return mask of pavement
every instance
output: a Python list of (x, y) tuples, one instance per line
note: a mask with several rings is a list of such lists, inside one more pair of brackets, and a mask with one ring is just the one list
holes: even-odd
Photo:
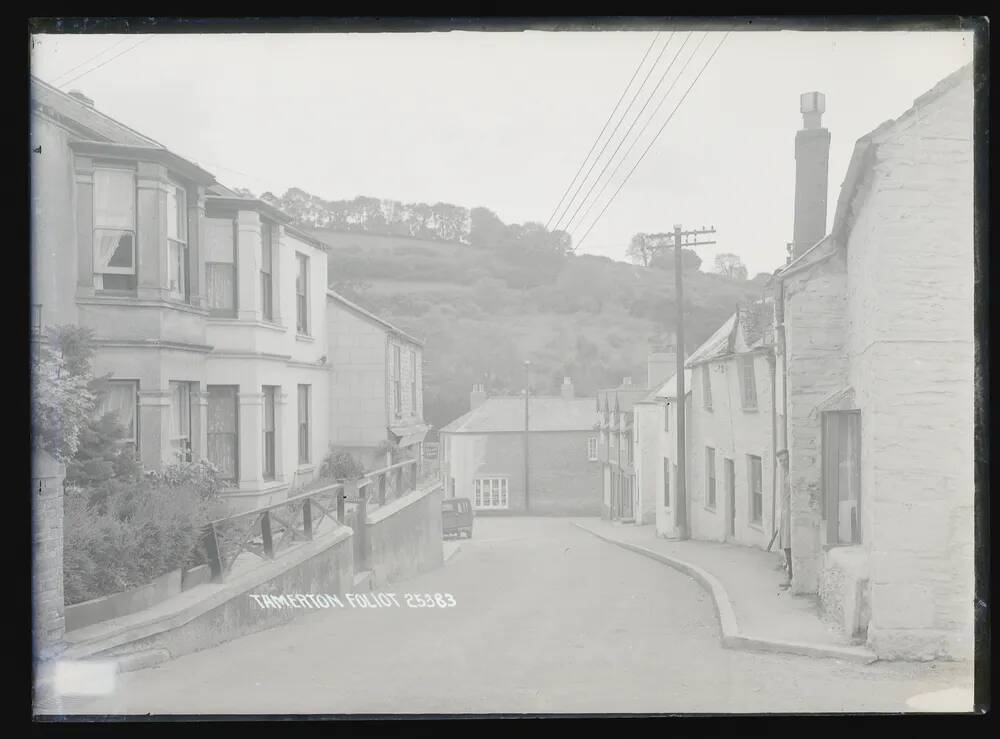
[(576, 521), (578, 526), (600, 537), (676, 567), (700, 580), (715, 598), (725, 645), (733, 647), (852, 659), (862, 662), (875, 661), (875, 655), (863, 646), (864, 639), (851, 640), (838, 624), (824, 618), (816, 595), (797, 595), (782, 586), (786, 578), (781, 565), (784, 555), (755, 548), (725, 543), (694, 540), (669, 540), (658, 536), (653, 525), (638, 526), (594, 519)]
[(477, 520), (475, 537), (464, 541), (441, 568), (386, 588), (403, 604), (408, 594), (452, 605), (350, 608), (301, 611), (296, 621), (144, 669), (117, 675), (111, 690), (102, 697), (62, 697), (44, 712), (69, 715), (283, 714), (562, 713), (704, 712), (723, 713), (908, 711), (915, 696), (972, 689), (971, 666), (959, 663), (856, 663), (848, 661), (724, 649), (711, 595), (692, 577), (596, 537), (563, 518), (484, 518)]

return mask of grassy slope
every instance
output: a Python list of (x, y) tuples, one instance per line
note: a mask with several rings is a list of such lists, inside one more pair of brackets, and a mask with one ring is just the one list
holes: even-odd
[[(526, 290), (506, 283), (518, 284), (518, 269), (501, 253), (471, 247), (397, 237), (312, 231), (331, 246), (328, 282), (367, 308), (425, 340), (425, 416), (437, 429), (468, 410), (468, 393), (473, 383), (485, 381), (492, 391), (515, 391), (523, 387), (523, 359), (531, 359), (533, 392), (556, 392), (562, 376), (572, 376), (578, 395), (592, 395), (600, 387), (616, 385), (628, 374), (638, 385), (646, 382), (646, 354), (669, 340), (674, 320), (674, 272), (644, 268), (589, 255), (570, 257), (548, 274), (535, 275), (538, 286)], [(685, 272), (685, 339), (689, 354), (733, 312), (738, 302), (761, 292), (749, 283), (733, 283), (711, 273)]]

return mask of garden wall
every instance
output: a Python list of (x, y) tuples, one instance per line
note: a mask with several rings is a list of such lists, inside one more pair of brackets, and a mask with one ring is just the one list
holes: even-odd
[(439, 482), (431, 486), (408, 494), (369, 513), (365, 524), (368, 558), (372, 572), (373, 584), (378, 587), (443, 565), (442, 516), (443, 487)]

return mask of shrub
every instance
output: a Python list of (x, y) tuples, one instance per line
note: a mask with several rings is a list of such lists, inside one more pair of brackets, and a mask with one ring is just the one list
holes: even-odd
[(364, 475), (365, 469), (363, 464), (353, 455), (348, 452), (331, 447), (321, 465), (319, 471), (319, 478), (341, 481), (358, 479)]
[(211, 498), (204, 495), (197, 482), (168, 483), (163, 477), (150, 475), (143, 478), (125, 480), (113, 478), (93, 488), (66, 487), (64, 522), (64, 584), (66, 603), (71, 604), (141, 586), (172, 570), (200, 562), (198, 547), (205, 526), (209, 519)]

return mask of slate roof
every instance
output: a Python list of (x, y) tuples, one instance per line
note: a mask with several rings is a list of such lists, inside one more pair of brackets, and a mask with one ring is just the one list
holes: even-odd
[(72, 96), (61, 91), (36, 77), (31, 77), (31, 99), (33, 107), (41, 108), (43, 112), (59, 120), (83, 139), (126, 145), (167, 149), (161, 143), (143, 135)]
[[(594, 398), (579, 398), (567, 399), (557, 396), (531, 396), (529, 402), (529, 431), (592, 431), (599, 420)], [(486, 399), (482, 404), (442, 428), (441, 432), (460, 433), (524, 432), (524, 396), (494, 396)]]
[[(675, 399), (677, 396), (677, 391), (676, 374), (659, 387), (655, 389), (647, 396), (646, 400), (650, 401), (664, 399)], [(692, 371), (686, 368), (684, 373), (685, 389), (685, 396), (691, 393), (691, 387)]]
[(701, 345), (691, 354), (684, 367), (691, 367), (730, 353), (730, 341), (737, 316), (735, 312)]

